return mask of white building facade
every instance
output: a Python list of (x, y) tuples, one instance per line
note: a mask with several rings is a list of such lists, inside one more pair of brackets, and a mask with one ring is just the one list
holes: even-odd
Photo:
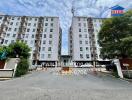
[(102, 60), (100, 56), (100, 48), (101, 48), (98, 43), (98, 34), (100, 30), (102, 23), (103, 19), (99, 18), (82, 17), (78, 16), (74, 16), (72, 19), (72, 23), (70, 29), (69, 28), (69, 33), (68, 38), (69, 38), (68, 42), (69, 40), (68, 47), (69, 55), (73, 56), (72, 57), (72, 60), (74, 64), (74, 65), (78, 65), (79, 66), (83, 64), (85, 64), (91, 62), (95, 60), (97, 61), (101, 61)]
[(41, 17), (23, 16), (14, 16), (4, 15), (0, 15), (0, 45), (4, 45), (7, 46), (12, 43), (13, 43), (17, 40), (20, 40), (26, 43), (31, 49), (31, 54), (30, 58), (32, 62), (32, 65), (38, 64), (36, 65), (41, 65), (42, 63), (50, 65), (57, 65), (57, 64), (59, 61), (61, 53), (61, 46), (62, 30), (61, 30), (58, 17)]

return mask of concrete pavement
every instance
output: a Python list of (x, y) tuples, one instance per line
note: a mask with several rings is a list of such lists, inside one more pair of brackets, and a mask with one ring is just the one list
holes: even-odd
[(4, 81), (0, 81), (0, 100), (132, 100), (132, 84), (128, 82), (111, 77), (106, 75), (100, 76), (95, 76), (90, 74), (86, 75), (56, 75), (52, 73), (48, 70), (49, 71), (35, 71), (31, 73), (20, 78), (16, 78), (11, 80)]

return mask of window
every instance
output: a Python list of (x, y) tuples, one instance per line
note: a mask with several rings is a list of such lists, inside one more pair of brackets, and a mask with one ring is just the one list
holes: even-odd
[(28, 28), (27, 31), (28, 32), (31, 30)]
[(31, 39), (30, 44), (33, 44), (35, 42), (32, 40)]
[(88, 41), (85, 41), (85, 44), (88, 44)]
[(88, 36), (89, 35), (85, 34), (85, 38), (88, 38)]
[(11, 34), (7, 34), (7, 37), (11, 36), (9, 35)]
[(37, 21), (37, 18), (35, 18), (35, 21)]
[(26, 38), (28, 38), (29, 34), (26, 34)]
[(14, 17), (12, 17), (12, 20), (14, 20)]
[(31, 23), (28, 23), (28, 26), (31, 26)]
[(42, 38), (42, 34), (38, 35)]
[(44, 32), (47, 32), (47, 28), (46, 29), (45, 27)]
[(43, 44), (46, 44), (46, 41), (44, 39)]
[(48, 23), (45, 23), (45, 26), (48, 26)]
[(18, 17), (17, 20), (20, 20), (20, 17)]
[(78, 23), (78, 26), (81, 26), (81, 23)]
[(80, 47), (80, 51), (83, 51), (83, 49), (84, 48)]
[(52, 38), (52, 34), (51, 35), (50, 33), (49, 38)]
[(51, 51), (51, 47), (48, 47), (48, 51)]
[(45, 51), (45, 47), (42, 47), (42, 51)]
[(17, 31), (17, 28), (15, 28), (14, 31)]
[(72, 43), (72, 40), (70, 40), (70, 43)]
[(52, 41), (49, 41), (49, 44), (52, 44)]
[(80, 18), (78, 18), (78, 21), (80, 21)]
[(41, 58), (44, 59), (44, 54), (41, 54)]
[(80, 54), (80, 58), (83, 58), (83, 54)]
[(16, 37), (16, 34), (13, 34), (13, 37)]
[(13, 22), (11, 22), (10, 25), (13, 25)]
[(48, 58), (51, 58), (51, 54), (48, 54)]
[(84, 18), (83, 21), (86, 21), (86, 18)]
[(79, 29), (79, 32), (81, 32), (81, 29)]
[(8, 31), (11, 31), (11, 28), (9, 28)]
[(46, 18), (46, 21), (48, 21), (48, 18)]
[(82, 41), (79, 41), (80, 44), (82, 44)]
[(25, 43), (27, 43), (27, 40), (25, 40)]
[(6, 32), (8, 28), (9, 27), (5, 27)]
[(84, 29), (84, 32), (87, 32), (87, 29)]
[(97, 50), (96, 46), (95, 48), (94, 46), (93, 50)]
[(51, 18), (51, 21), (53, 21), (53, 18)]
[(36, 27), (36, 23), (34, 23), (34, 27)]
[(84, 23), (84, 27), (86, 27), (86, 23)]
[(53, 23), (49, 24), (52, 26), (50, 27), (53, 27)]
[(35, 30), (34, 28), (32, 32), (35, 32)]
[(16, 22), (16, 26), (20, 23)]
[(95, 27), (97, 27), (97, 24), (94, 24)]
[(5, 40), (5, 44), (9, 43), (8, 42), (8, 40)]
[(53, 29), (50, 29), (50, 32), (53, 32)]
[(32, 38), (34, 38), (34, 34), (32, 34)]
[(86, 58), (88, 59), (89, 58), (89, 54), (86, 54)]
[(31, 21), (32, 19), (33, 18), (28, 19)]
[(44, 34), (44, 38), (46, 38), (46, 34)]
[(82, 38), (82, 36), (83, 35), (79, 34), (79, 38)]
[(88, 49), (90, 48), (86, 47), (86, 51), (88, 51)]
[(11, 43), (14, 43), (14, 40), (11, 40)]

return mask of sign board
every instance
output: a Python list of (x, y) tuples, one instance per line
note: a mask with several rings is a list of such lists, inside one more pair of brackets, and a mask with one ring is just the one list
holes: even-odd
[(124, 8), (118, 5), (117, 5), (113, 7), (111, 7), (111, 16), (122, 16), (124, 12)]

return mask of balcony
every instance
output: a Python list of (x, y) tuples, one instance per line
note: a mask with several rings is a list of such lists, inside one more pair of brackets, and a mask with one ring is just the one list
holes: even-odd
[(24, 17), (21, 17), (21, 21), (24, 22), (26, 22), (28, 20), (26, 16), (22, 16)]
[(94, 31), (94, 29), (93, 28), (89, 28), (88, 31), (89, 33), (93, 33)]

